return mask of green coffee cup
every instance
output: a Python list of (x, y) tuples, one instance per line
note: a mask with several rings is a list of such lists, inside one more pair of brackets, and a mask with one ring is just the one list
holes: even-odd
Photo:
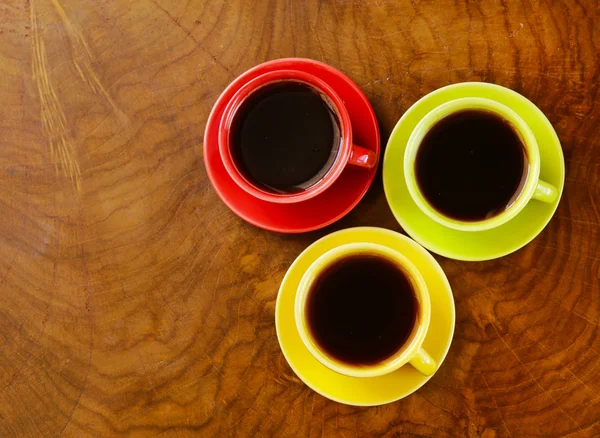
[[(440, 224), (453, 229), (465, 231), (480, 231), (495, 228), (507, 222), (519, 214), (531, 199), (548, 203), (554, 202), (558, 195), (558, 190), (553, 186), (539, 179), (540, 169), (540, 155), (537, 141), (531, 129), (523, 119), (512, 109), (496, 101), (484, 98), (469, 97), (452, 100), (435, 108), (422, 118), (413, 131), (408, 141), (404, 157), (404, 173), (406, 182), (410, 195), (420, 209), (429, 217)], [(465, 110), (479, 110), (493, 113), (505, 120), (511, 125), (522, 141), (527, 156), (528, 171), (520, 190), (507, 208), (495, 216), (478, 221), (462, 221), (448, 217), (439, 212), (426, 200), (417, 183), (415, 175), (415, 162), (418, 150), (424, 137), (434, 125), (442, 119), (450, 115)]]

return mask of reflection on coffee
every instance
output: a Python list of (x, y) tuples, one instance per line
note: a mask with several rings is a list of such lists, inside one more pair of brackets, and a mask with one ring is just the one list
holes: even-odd
[(233, 158), (238, 169), (250, 183), (264, 190), (277, 193), (295, 193), (310, 187), (323, 178), (334, 163), (339, 149), (341, 138), (339, 124), (335, 113), (324, 96), (308, 84), (296, 81), (282, 81), (267, 85), (257, 90), (244, 102), (233, 120), (231, 137)]
[(415, 330), (418, 319), (418, 302), (411, 281), (397, 263), (377, 255), (357, 253), (338, 260), (321, 273), (312, 286), (307, 298), (307, 325), (312, 336), (322, 351), (335, 360), (352, 365), (373, 365), (391, 357), (405, 345)]
[(520, 136), (510, 124), (499, 116), (490, 112), (477, 110), (464, 110), (445, 117), (435, 124), (424, 137), (417, 153), (415, 166), (416, 178), (421, 192), (432, 207), (445, 216), (462, 221), (479, 221), (495, 216), (508, 208), (519, 195), (527, 176), (528, 168), (526, 152)]

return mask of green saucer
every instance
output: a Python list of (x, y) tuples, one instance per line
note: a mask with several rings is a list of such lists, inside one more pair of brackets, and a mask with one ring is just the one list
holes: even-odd
[[(396, 125), (388, 141), (383, 162), (383, 180), (387, 201), (395, 217), (404, 230), (416, 241), (431, 251), (449, 258), (468, 261), (478, 261), (494, 259), (516, 251), (534, 239), (545, 227), (556, 210), (564, 187), (565, 170), (564, 159), (559, 139), (554, 129), (542, 111), (522, 95), (504, 87), (487, 83), (468, 82), (446, 86), (423, 97), (409, 108)], [(532, 199), (520, 214), (505, 224), (491, 230), (472, 232), (455, 230), (443, 226), (434, 221), (421, 211), (411, 197), (405, 182), (403, 163), (405, 148), (411, 133), (422, 117), (436, 107), (448, 101), (465, 97), (481, 97), (495, 100), (508, 106), (518, 113), (529, 125), (534, 133), (539, 147), (541, 162), (540, 178), (556, 187), (560, 193), (555, 203), (544, 203)]]

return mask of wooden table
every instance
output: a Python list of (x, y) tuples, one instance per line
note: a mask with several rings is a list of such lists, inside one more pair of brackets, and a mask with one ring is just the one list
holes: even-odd
[[(0, 11), (0, 437), (167, 436), (432, 436), (457, 437), (600, 436), (600, 19), (598, 2), (587, 0), (541, 1), (375, 1), (319, 0), (141, 1), (3, 0)], [(364, 200), (343, 220), (319, 232), (288, 236), (263, 231), (243, 222), (225, 207), (210, 186), (202, 160), (203, 132), (210, 109), (220, 92), (236, 76), (259, 62), (289, 56), (316, 58), (343, 70), (360, 85), (372, 102), (380, 122), (383, 144), (401, 114), (420, 97), (440, 86), (463, 81), (487, 81), (513, 88), (535, 102), (548, 116), (562, 141), (567, 165), (566, 189), (559, 209), (546, 230), (527, 247), (501, 260), (469, 264), (437, 257), (453, 285), (458, 320), (453, 344), (444, 365), (427, 385), (402, 401), (375, 408), (354, 408), (334, 403), (314, 393), (295, 376), (279, 350), (274, 327), (274, 309), (278, 285), (291, 262), (309, 243), (334, 230), (365, 224), (400, 230), (386, 204), (380, 174)]]

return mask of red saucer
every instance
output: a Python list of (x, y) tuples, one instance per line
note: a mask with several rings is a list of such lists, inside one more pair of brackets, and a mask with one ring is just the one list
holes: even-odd
[(284, 233), (296, 233), (307, 232), (327, 226), (346, 215), (362, 198), (368, 189), (376, 173), (376, 167), (370, 170), (348, 166), (334, 184), (323, 193), (307, 201), (291, 204), (277, 204), (254, 198), (238, 186), (228, 174), (221, 160), (218, 144), (218, 127), (225, 106), (234, 93), (248, 81), (264, 73), (278, 69), (295, 69), (313, 74), (325, 81), (334, 89), (345, 103), (352, 122), (354, 143), (374, 151), (379, 159), (380, 145), (379, 128), (372, 107), (364, 94), (352, 80), (338, 70), (326, 64), (313, 60), (298, 58), (286, 58), (271, 61), (261, 64), (247, 71), (233, 81), (224, 91), (216, 102), (208, 119), (204, 139), (204, 160), (208, 176), (219, 197), (236, 214), (248, 222), (263, 229)]

